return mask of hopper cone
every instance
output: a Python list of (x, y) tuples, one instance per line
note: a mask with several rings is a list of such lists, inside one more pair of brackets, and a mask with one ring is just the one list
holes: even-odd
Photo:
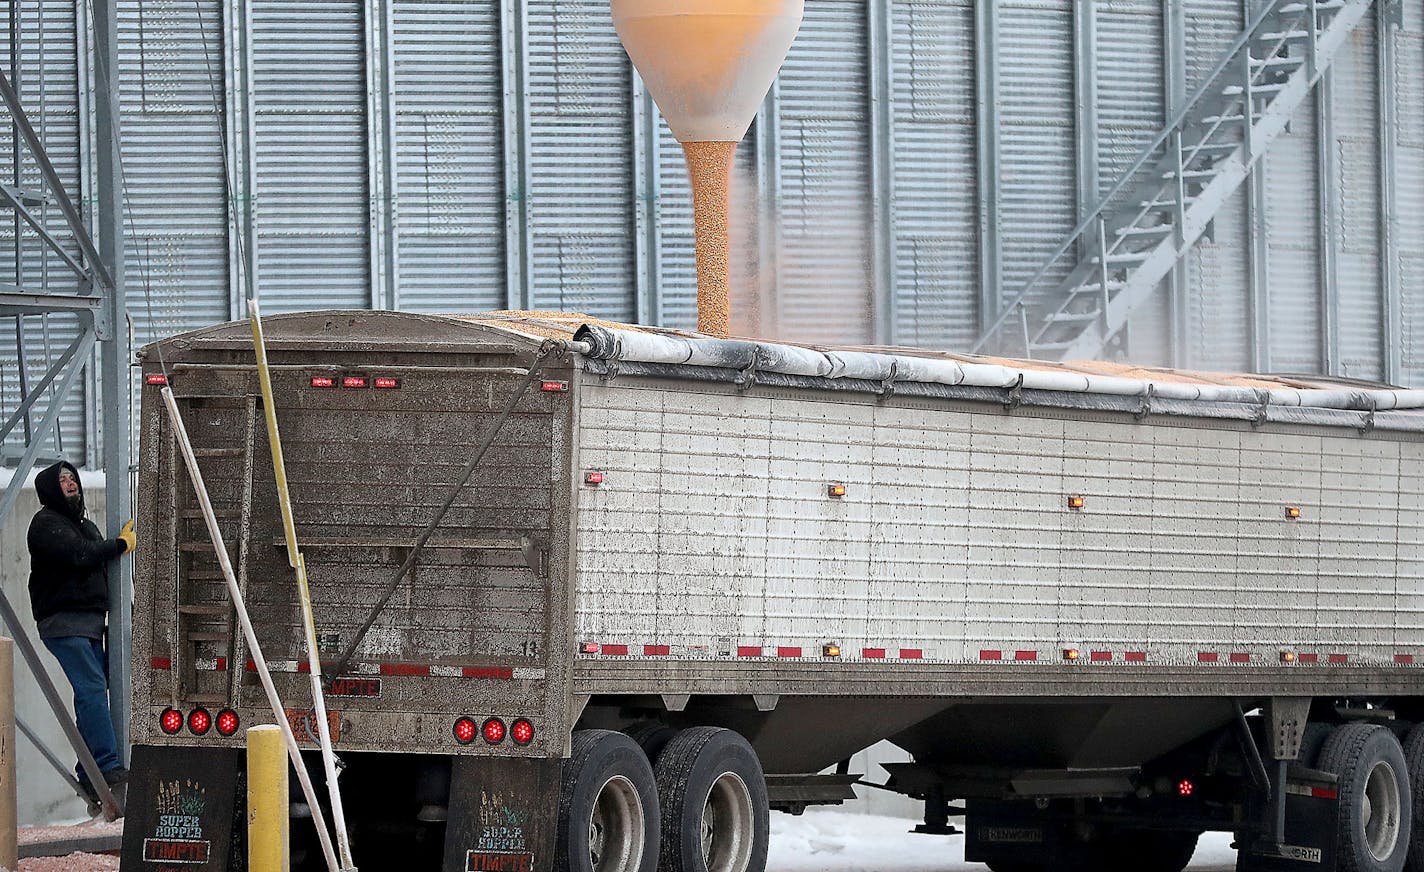
[(738, 142), (743, 138), (781, 66), (800, 27), (804, 0), (611, 0), (612, 18), (623, 44), (675, 136), (681, 142)]

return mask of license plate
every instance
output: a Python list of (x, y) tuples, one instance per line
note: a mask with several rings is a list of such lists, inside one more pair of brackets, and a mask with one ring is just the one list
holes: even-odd
[[(317, 722), (315, 712), (309, 709), (286, 709), (285, 713), (290, 727), (297, 741), (304, 742), (318, 743), (319, 737)], [(332, 743), (340, 742), (341, 732), (341, 720), (339, 711), (328, 709), (327, 714), (327, 723)]]

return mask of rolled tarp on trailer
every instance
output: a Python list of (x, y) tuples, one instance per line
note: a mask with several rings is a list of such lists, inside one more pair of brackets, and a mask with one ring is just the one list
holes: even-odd
[(1180, 378), (1159, 380), (1096, 374), (1046, 362), (1039, 367), (1000, 362), (977, 362), (945, 356), (934, 357), (888, 351), (824, 350), (781, 343), (686, 336), (585, 324), (575, 333), (575, 341), (587, 344), (587, 357), (597, 360), (717, 368), (819, 378), (934, 384), (1166, 399), (1199, 402), (1311, 408), (1364, 412), (1424, 409), (1424, 390), (1405, 389), (1266, 387), (1198, 382)]

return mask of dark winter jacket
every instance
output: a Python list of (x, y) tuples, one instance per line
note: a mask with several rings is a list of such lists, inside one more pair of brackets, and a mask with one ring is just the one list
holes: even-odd
[(78, 481), (78, 471), (67, 462), (59, 462), (41, 471), (34, 481), (41, 507), (32, 520), (27, 537), (31, 561), (29, 588), (32, 612), (37, 622), (61, 613), (96, 613), (101, 616), (108, 610), (109, 598), (107, 565), (125, 550), (122, 540), (104, 538), (97, 526), (84, 516), (82, 488), (74, 506), (64, 495), (59, 484), (59, 472), (67, 467)]

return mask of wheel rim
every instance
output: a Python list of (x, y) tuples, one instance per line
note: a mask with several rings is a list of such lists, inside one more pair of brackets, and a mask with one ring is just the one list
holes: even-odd
[(735, 773), (728, 772), (722, 774), (713, 784), (704, 805), (700, 828), (702, 857), (708, 872), (745, 872), (750, 866), (754, 837), (754, 823), (750, 793), (744, 781)]
[(1386, 761), (1379, 761), (1374, 765), (1367, 780), (1361, 808), (1360, 821), (1369, 852), (1376, 861), (1388, 860), (1394, 853), (1399, 839), (1401, 819), (1401, 804), (1399, 786), (1394, 769)]
[(641, 864), (645, 824), (641, 798), (637, 789), (630, 780), (622, 776), (613, 776), (600, 789), (589, 820), (589, 856), (591, 868), (597, 872), (635, 872)]

